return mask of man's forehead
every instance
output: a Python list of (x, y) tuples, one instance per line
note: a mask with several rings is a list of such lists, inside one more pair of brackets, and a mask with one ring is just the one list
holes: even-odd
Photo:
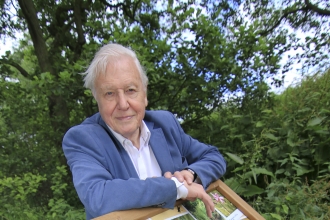
[(119, 85), (120, 84), (113, 82), (112, 84), (111, 82), (105, 83), (101, 83), (99, 87), (102, 89), (125, 89), (131, 87), (139, 87), (139, 83), (134, 81), (127, 81), (129, 82), (124, 82)]
[(121, 55), (117, 57), (111, 56), (109, 57), (107, 61), (107, 65), (106, 68), (117, 68), (122, 66), (125, 67), (129, 66), (134, 68), (138, 69), (135, 62), (134, 58), (127, 55)]

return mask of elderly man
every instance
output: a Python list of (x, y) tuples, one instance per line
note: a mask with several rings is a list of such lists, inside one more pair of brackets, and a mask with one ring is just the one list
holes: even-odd
[(134, 52), (127, 48), (117, 44), (109, 44), (102, 47), (96, 54), (94, 59), (85, 73), (85, 86), (90, 89), (98, 105), (99, 112), (87, 119), (79, 125), (72, 127), (65, 135), (63, 141), (63, 150), (73, 175), (73, 182), (79, 197), (85, 207), (87, 220), (113, 211), (154, 206), (154, 207), (173, 208), (177, 199), (193, 200), (199, 198), (204, 202), (207, 213), (210, 217), (215, 205), (205, 191), (209, 184), (222, 176), (226, 167), (224, 159), (215, 147), (201, 143), (184, 133), (178, 122), (170, 112), (164, 111), (145, 111), (148, 102), (147, 97), (147, 88), (148, 80)]

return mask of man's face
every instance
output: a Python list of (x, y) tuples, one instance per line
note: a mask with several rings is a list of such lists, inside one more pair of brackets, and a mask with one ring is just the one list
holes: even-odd
[(139, 137), (139, 129), (145, 114), (145, 108), (148, 103), (146, 93), (146, 89), (142, 83), (138, 70), (132, 58), (126, 56), (122, 56), (115, 63), (108, 64), (105, 74), (100, 74), (95, 80), (95, 96), (101, 116), (107, 125), (111, 127), (114, 131), (122, 135), (132, 141)]

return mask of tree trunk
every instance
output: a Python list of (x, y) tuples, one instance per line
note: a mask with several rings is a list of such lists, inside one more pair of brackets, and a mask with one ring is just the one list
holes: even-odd
[[(32, 0), (18, 0), (21, 9), (28, 27), (29, 32), (32, 40), (40, 68), (42, 73), (48, 72), (52, 75), (54, 75), (56, 79), (58, 78), (57, 74), (52, 66), (52, 60), (48, 53), (47, 46), (42, 33), (36, 11), (35, 6)], [(54, 131), (61, 137), (69, 126), (69, 115), (66, 102), (61, 96), (54, 94), (48, 95), (49, 105), (49, 114)], [(55, 138), (55, 145), (61, 146), (61, 142), (62, 138)]]

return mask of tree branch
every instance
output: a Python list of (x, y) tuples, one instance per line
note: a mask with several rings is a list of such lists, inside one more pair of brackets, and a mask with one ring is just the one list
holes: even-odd
[(330, 16), (330, 11), (325, 9), (322, 9), (318, 7), (317, 6), (312, 4), (309, 0), (305, 0), (305, 3), (308, 9), (310, 9), (310, 10), (315, 12), (319, 15), (324, 16)]
[(86, 42), (85, 39), (82, 26), (83, 26), (82, 24), (81, 1), (82, 0), (75, 0), (74, 5), (74, 18), (76, 26), (78, 37), (78, 44), (82, 45)]
[(68, 5), (58, 5), (55, 12), (54, 17), (54, 18), (51, 24), (47, 26), (47, 29), (51, 35), (52, 37), (53, 35), (56, 39), (56, 36), (59, 31), (57, 28), (64, 26), (64, 23), (66, 18), (67, 17), (63, 18), (64, 15), (69, 15), (68, 11), (73, 10), (72, 6)]
[(111, 8), (111, 9), (114, 8), (118, 8), (122, 6), (123, 8), (124, 6), (124, 4), (122, 3), (113, 4), (109, 4), (106, 0), (101, 0), (102, 3), (107, 6)]
[[(41, 29), (39, 20), (37, 16), (37, 12), (33, 0), (18, 0), (19, 4), (28, 27), (29, 32), (34, 46), (35, 51), (41, 71), (42, 72), (50, 72), (53, 76), (58, 77), (58, 76), (54, 70), (53, 63), (49, 54), (46, 43), (45, 39), (43, 37), (43, 33)], [(54, 94), (48, 96), (49, 103), (48, 104), (49, 110), (49, 114), (50, 118), (54, 131), (62, 133), (66, 131), (69, 126), (69, 112), (67, 108), (67, 104), (62, 96)], [(60, 145), (61, 141), (57, 139), (59, 141), (56, 143)]]
[(47, 48), (43, 35), (42, 31), (40, 27), (39, 21), (37, 17), (37, 13), (32, 0), (18, 0), (21, 9), (28, 26), (28, 28), (34, 47), (36, 55), (38, 59), (38, 62), (42, 72), (49, 72), (52, 74), (54, 74), (49, 57)]
[[(64, 40), (62, 39), (66, 36), (62, 33), (66, 33), (70, 28), (70, 27), (74, 21), (73, 16), (74, 15), (70, 15), (69, 10), (73, 11), (75, 9), (70, 5), (59, 5), (56, 9), (54, 17), (54, 19), (50, 25), (47, 28), (49, 32), (51, 37), (54, 39), (50, 48), (50, 54), (54, 54), (60, 50), (61, 46), (64, 46), (61, 44), (69, 44), (69, 40)], [(67, 22), (69, 23), (65, 24), (65, 20), (69, 21)], [(72, 48), (71, 44), (70, 47)], [(62, 16), (65, 15), (65, 17)]]
[[(70, 50), (74, 50), (73, 46), (71, 45), (69, 41), (65, 40), (63, 40), (63, 33), (67, 33), (65, 32), (69, 31), (70, 27), (74, 22), (74, 20), (73, 19), (69, 20), (68, 18), (68, 21), (66, 25), (63, 25), (59, 31), (58, 30), (55, 36), (54, 35), (54, 40), (51, 48), (54, 50), (59, 50), (63, 43), (64, 44), (70, 48)], [(52, 52), (54, 52), (53, 50)]]
[(82, 21), (82, 16), (81, 9), (82, 11), (81, 4), (81, 0), (75, 0), (74, 5), (74, 19), (78, 36), (78, 41), (75, 47), (75, 59), (80, 56), (82, 49), (82, 47), (86, 42), (82, 26), (83, 26)]
[(297, 9), (290, 11), (285, 12), (280, 18), (270, 29), (263, 31), (262, 31), (258, 33), (262, 36), (266, 36), (270, 33), (281, 24), (282, 20), (287, 18), (290, 14), (293, 14), (299, 11), (305, 11), (309, 9), (306, 7), (298, 9)]
[(130, 7), (124, 4), (125, 3), (110, 4), (105, 0), (101, 0), (102, 3), (107, 6), (111, 8), (110, 9), (116, 8), (117, 9), (121, 7), (122, 7), (122, 9), (125, 15), (131, 19), (132, 20), (136, 22), (140, 22), (135, 19), (135, 9), (134, 9), (138, 3), (139, 5), (140, 1), (141, 0), (137, 1), (136, 5), (134, 5), (133, 6), (133, 14), (130, 10)]
[(261, 36), (265, 36), (269, 34), (270, 33), (281, 24), (282, 20), (287, 18), (290, 15), (298, 12), (299, 11), (305, 12), (306, 13), (309, 11), (316, 13), (321, 16), (330, 16), (330, 11), (325, 9), (320, 8), (313, 4), (308, 0), (306, 0), (304, 1), (306, 6), (301, 8), (300, 8), (290, 11), (285, 12), (275, 24), (269, 29), (259, 33)]
[(5, 64), (9, 65), (17, 69), (24, 77), (29, 78), (30, 78), (30, 77), (27, 71), (22, 67), (18, 64), (12, 61), (5, 59), (0, 59), (0, 63), (1, 62)]
[(134, 17), (131, 19), (135, 20), (135, 16), (139, 3), (140, 5), (141, 0), (136, 1), (136, 4), (133, 5), (132, 17)]

